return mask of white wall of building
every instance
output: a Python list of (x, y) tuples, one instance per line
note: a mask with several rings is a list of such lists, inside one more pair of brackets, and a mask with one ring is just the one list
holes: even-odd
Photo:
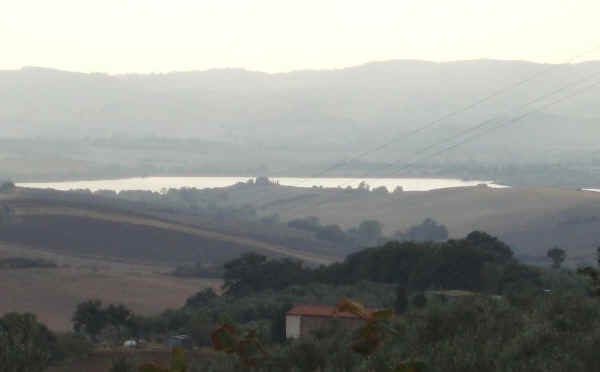
[(295, 315), (286, 315), (286, 338), (296, 338), (300, 337), (301, 321), (301, 316)]

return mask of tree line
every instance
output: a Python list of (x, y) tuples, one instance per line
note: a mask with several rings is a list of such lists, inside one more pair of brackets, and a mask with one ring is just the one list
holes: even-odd
[(539, 275), (538, 270), (518, 263), (514, 258), (511, 248), (496, 238), (482, 232), (474, 231), (463, 239), (451, 240), (444, 242), (404, 242), (392, 241), (378, 247), (364, 249), (348, 256), (343, 262), (314, 268), (304, 266), (300, 261), (287, 258), (270, 260), (265, 256), (255, 253), (247, 253), (236, 259), (227, 262), (224, 266), (224, 289), (226, 294), (240, 296), (267, 289), (278, 290), (294, 285), (300, 285), (313, 282), (338, 285), (356, 283), (363, 280), (400, 285), (411, 291), (430, 289), (460, 289), (500, 293), (522, 280), (534, 283)]

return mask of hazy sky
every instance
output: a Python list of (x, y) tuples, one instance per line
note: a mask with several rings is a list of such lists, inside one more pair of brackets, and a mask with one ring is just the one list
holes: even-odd
[[(600, 47), (600, 0), (395, 0), (391, 1), (315, 0), (252, 0), (244, 1), (170, 0), (3, 0), (0, 9), (0, 69), (11, 69), (32, 65), (87, 72), (165, 72), (177, 70), (201, 70), (210, 68), (235, 67), (272, 72), (311, 68), (338, 68), (376, 60), (401, 59), (421, 59), (437, 61), (483, 58), (518, 59), (548, 62), (563, 62), (580, 53)], [(600, 59), (599, 48), (582, 59)]]

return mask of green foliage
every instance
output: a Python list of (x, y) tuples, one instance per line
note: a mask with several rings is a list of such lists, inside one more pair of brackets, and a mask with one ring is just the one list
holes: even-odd
[(588, 266), (586, 267), (582, 267), (577, 269), (577, 274), (587, 279), (589, 284), (588, 285), (588, 290), (591, 295), (595, 297), (600, 297), (600, 272), (598, 269)]
[(0, 318), (0, 371), (5, 372), (39, 372), (45, 370), (50, 363), (60, 357), (56, 337), (42, 324), (37, 321), (35, 316), (31, 314), (9, 313)]
[(294, 285), (300, 285), (312, 282), (336, 284), (349, 284), (364, 280), (388, 283), (396, 283), (404, 287), (409, 291), (421, 291), (432, 288), (439, 289), (463, 289), (476, 291), (501, 292), (506, 288), (516, 285), (522, 286), (524, 281), (533, 286), (540, 286), (538, 271), (527, 266), (520, 265), (514, 260), (512, 250), (505, 244), (496, 238), (481, 232), (472, 232), (466, 238), (439, 243), (429, 242), (418, 243), (412, 242), (389, 242), (380, 247), (364, 249), (348, 256), (344, 262), (314, 269), (304, 267), (301, 262), (288, 259), (269, 259), (265, 256), (254, 253), (248, 253), (224, 264), (225, 290), (228, 295), (242, 296), (267, 289), (278, 290)]
[(376, 244), (382, 236), (382, 226), (380, 222), (375, 220), (365, 220), (359, 224), (358, 228), (349, 231), (350, 236), (353, 236), (356, 241), (362, 246), (367, 245)]
[(547, 257), (549, 257), (552, 261), (552, 267), (555, 269), (559, 269), (562, 264), (566, 258), (567, 255), (565, 250), (562, 249), (558, 247), (555, 247), (547, 251)]
[[(503, 275), (504, 269), (515, 263), (511, 249), (496, 238), (481, 232), (472, 232), (466, 238), (439, 243), (429, 242), (420, 243), (410, 242), (389, 242), (381, 247), (365, 249), (347, 257), (343, 263), (337, 264), (318, 270), (316, 280), (333, 283), (350, 283), (360, 280), (367, 280), (390, 283), (397, 283), (404, 286), (409, 290), (425, 290), (430, 288), (445, 289), (487, 290), (491, 292), (500, 291), (505, 279)], [(502, 276), (498, 281), (496, 288), (484, 288), (484, 268), (491, 265), (497, 266)]]
[(100, 300), (88, 300), (78, 305), (72, 318), (74, 331), (89, 336), (92, 340), (96, 341), (98, 336), (107, 326), (111, 326), (116, 331), (117, 337), (117, 341), (120, 341), (123, 327), (132, 333), (137, 333), (137, 325), (135, 321), (133, 313), (128, 308), (121, 304), (110, 304), (104, 309)]
[(396, 289), (396, 300), (394, 304), (394, 308), (396, 312), (396, 313), (401, 314), (405, 312), (407, 310), (409, 301), (408, 300), (408, 294), (406, 288), (403, 286), (398, 286)]
[(374, 313), (369, 313), (362, 304), (342, 297), (336, 306), (336, 312), (348, 312), (357, 316), (363, 320), (364, 324), (356, 331), (352, 346), (352, 350), (363, 355), (370, 355), (374, 353), (377, 347), (381, 342), (386, 332), (396, 333), (384, 323), (395, 316), (394, 311), (388, 309), (378, 311)]
[(243, 332), (229, 324), (223, 324), (213, 332), (211, 338), (214, 349), (220, 351), (230, 354), (236, 354), (246, 367), (256, 367), (259, 363), (269, 358), (268, 354), (258, 340), (254, 330)]
[(78, 305), (72, 319), (74, 330), (75, 332), (87, 334), (93, 339), (95, 339), (102, 329), (106, 326), (107, 322), (106, 315), (102, 308), (102, 304), (100, 300), (88, 300)]
[(423, 361), (434, 371), (535, 371), (596, 370), (600, 361), (597, 353), (592, 352), (592, 345), (600, 345), (600, 307), (597, 301), (582, 296), (556, 295), (544, 296), (539, 294), (526, 306), (516, 306), (505, 300), (489, 299), (481, 296), (466, 298), (443, 305), (429, 306), (417, 315), (409, 314), (394, 326), (403, 337), (391, 338), (378, 353), (392, 355), (396, 353)]
[(448, 231), (445, 225), (439, 224), (434, 220), (430, 218), (427, 218), (420, 224), (409, 228), (406, 232), (398, 231), (394, 233), (394, 238), (400, 241), (414, 241), (418, 242), (431, 241), (444, 241), (448, 239)]
[(345, 232), (337, 225), (334, 224), (323, 226), (320, 222), (318, 217), (310, 216), (309, 217), (290, 220), (288, 223), (288, 227), (313, 233), (317, 239), (329, 241), (334, 243), (343, 244), (354, 246), (365, 246), (377, 244), (382, 237), (382, 226), (380, 222), (375, 220), (367, 220), (363, 221), (356, 227), (351, 228)]
[(241, 296), (265, 289), (282, 289), (290, 285), (296, 284), (300, 284), (307, 281), (307, 275), (308, 271), (304, 268), (301, 261), (286, 258), (278, 260), (268, 260), (266, 256), (261, 255), (254, 253), (245, 253), (240, 258), (227, 262), (224, 266), (224, 285), (225, 293), (229, 295)]
[(413, 296), (412, 302), (415, 307), (419, 309), (420, 309), (424, 308), (427, 304), (427, 299), (423, 293), (417, 293), (417, 294)]
[(14, 191), (15, 189), (15, 184), (11, 181), (6, 181), (1, 184), (0, 185), (0, 193), (9, 193)]

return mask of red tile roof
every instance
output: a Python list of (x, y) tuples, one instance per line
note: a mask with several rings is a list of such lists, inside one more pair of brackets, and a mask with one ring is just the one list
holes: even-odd
[[(335, 313), (335, 307), (331, 306), (313, 305), (296, 305), (285, 314), (288, 315), (309, 316), (316, 317), (331, 317), (354, 318), (358, 318), (358, 316), (354, 314), (347, 312), (341, 312)], [(377, 311), (377, 309), (365, 309), (370, 313)]]

